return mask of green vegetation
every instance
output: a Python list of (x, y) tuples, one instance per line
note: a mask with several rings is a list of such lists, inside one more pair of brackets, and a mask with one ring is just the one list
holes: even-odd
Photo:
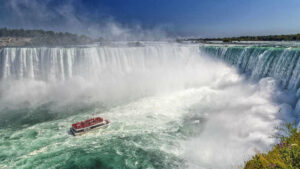
[(286, 135), (276, 135), (278, 136), (275, 136), (280, 138), (280, 143), (274, 146), (272, 150), (266, 154), (257, 153), (251, 160), (246, 163), (245, 168), (246, 169), (300, 169), (300, 132), (296, 130), (298, 129), (296, 127), (296, 123), (293, 124), (287, 124), (284, 128), (280, 128), (280, 130), (282, 130), (288, 134)]
[[(77, 35), (66, 32), (65, 33), (59, 32), (50, 31), (38, 30), (31, 30), (17, 29), (13, 29), (1, 28), (0, 31), (0, 38), (13, 38), (17, 39), (26, 38), (31, 39), (26, 43), (26, 47), (31, 45), (36, 46), (43, 46), (47, 45), (48, 46), (69, 45), (75, 45), (84, 44), (92, 42), (92, 39), (86, 36), (82, 35), (79, 36)], [(13, 42), (12, 45), (13, 47)]]
[(300, 34), (293, 34), (289, 35), (277, 35), (259, 36), (244, 36), (236, 37), (218, 38), (207, 38), (201, 39), (203, 38), (189, 39), (183, 39), (186, 41), (200, 42), (215, 41), (231, 42), (234, 41), (300, 41)]

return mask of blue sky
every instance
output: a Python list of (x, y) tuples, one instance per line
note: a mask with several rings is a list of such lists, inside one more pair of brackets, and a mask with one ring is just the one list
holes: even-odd
[(258, 35), (279, 34), (300, 33), (300, 0), (68, 0), (64, 1), (60, 0), (0, 0), (0, 27), (22, 28), (37, 28), (50, 29), (60, 31), (69, 31), (77, 33), (84, 33), (97, 36), (98, 34), (103, 35), (112, 29), (112, 24), (115, 32), (110, 34), (132, 33), (136, 31), (141, 32), (146, 30), (149, 35), (153, 29), (156, 32), (166, 32), (166, 34), (176, 36), (221, 37), (247, 35)]

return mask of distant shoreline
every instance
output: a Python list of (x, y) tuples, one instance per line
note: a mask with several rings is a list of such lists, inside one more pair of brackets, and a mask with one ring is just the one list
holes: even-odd
[(66, 32), (59, 32), (40, 30), (34, 30), (14, 29), (0, 28), (0, 47), (35, 47), (50, 46), (48, 47), (55, 46), (64, 46), (79, 45), (83, 45), (93, 43), (99, 40), (100, 39), (93, 39), (87, 36), (83, 35), (79, 35), (73, 34)]
[(212, 41), (232, 42), (237, 41), (275, 41), (277, 42), (282, 41), (300, 41), (300, 34), (291, 34), (287, 35), (276, 35), (258, 36), (244, 36), (234, 37), (216, 38), (189, 38), (179, 39), (176, 41), (186, 41), (197, 42), (206, 43)]
[[(93, 44), (101, 42), (106, 42), (102, 38), (94, 39), (84, 35), (79, 35), (66, 32), (59, 32), (40, 30), (34, 30), (14, 29), (0, 28), (0, 48), (7, 47), (47, 47), (76, 46)], [(268, 41), (279, 42), (300, 42), (300, 34), (292, 34), (288, 35), (279, 35), (257, 36), (243, 36), (237, 37), (215, 38), (185, 38), (177, 39), (176, 41), (181, 43), (182, 42), (202, 43), (207, 44), (250, 44), (244, 42), (264, 42)]]

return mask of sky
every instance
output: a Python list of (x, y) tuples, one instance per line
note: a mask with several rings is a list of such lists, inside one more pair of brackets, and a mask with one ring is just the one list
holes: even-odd
[(43, 29), (84, 34), (95, 37), (116, 38), (131, 38), (136, 35), (141, 38), (145, 38), (149, 37), (156, 38), (172, 36), (177, 37), (227, 37), (247, 35), (259, 35), (282, 34), (300, 33), (300, 0), (0, 0), (0, 27), (34, 29)]

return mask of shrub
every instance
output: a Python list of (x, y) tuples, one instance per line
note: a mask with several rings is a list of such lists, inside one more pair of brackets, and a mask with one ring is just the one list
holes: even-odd
[(296, 123), (292, 123), (294, 124), (286, 124), (283, 128), (279, 128), (279, 130), (283, 131), (284, 134), (278, 134), (274, 137), (280, 139), (280, 143), (275, 145), (274, 146), (272, 150), (267, 153), (259, 153), (254, 156), (250, 161), (246, 162), (245, 169), (300, 169), (300, 132), (298, 131), (297, 130)]

